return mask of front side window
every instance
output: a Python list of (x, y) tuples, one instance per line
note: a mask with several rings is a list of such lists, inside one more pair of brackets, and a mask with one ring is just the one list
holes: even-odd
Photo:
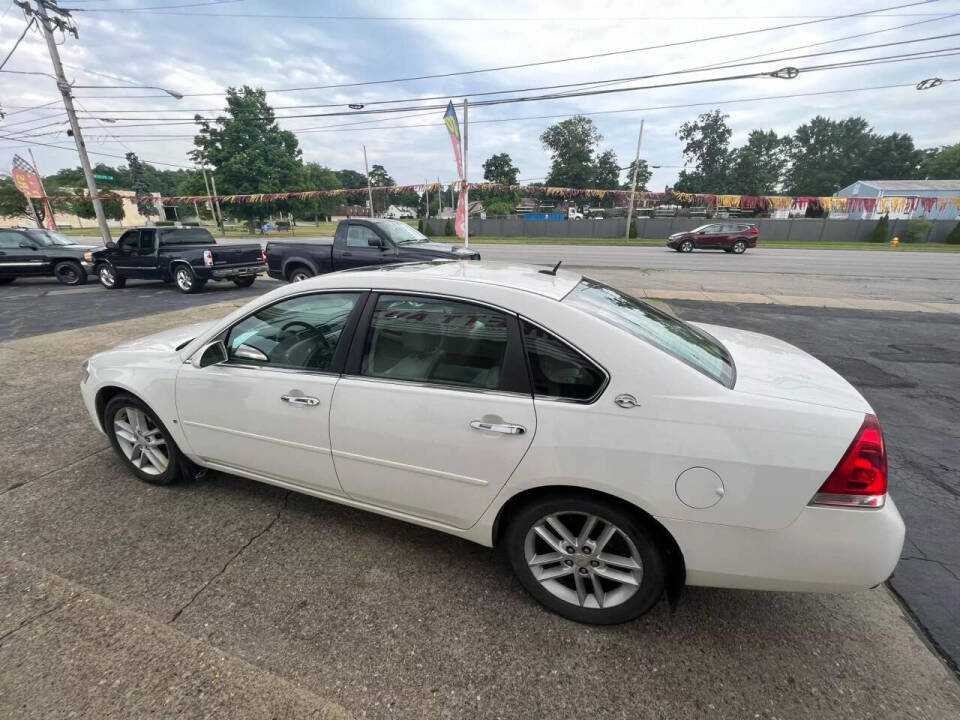
[(579, 401), (588, 401), (597, 395), (605, 384), (605, 373), (589, 360), (554, 335), (541, 328), (522, 319), (521, 326), (524, 345), (528, 360), (535, 396), (540, 397)]
[(128, 253), (136, 253), (139, 249), (139, 231), (128, 231), (121, 236), (117, 243), (117, 247), (123, 252)]
[(378, 225), (388, 236), (395, 244), (400, 245), (430, 242), (429, 238), (422, 234), (415, 228), (406, 223), (396, 220), (384, 220), (378, 222)]
[(499, 389), (508, 341), (507, 315), (493, 309), (448, 299), (400, 295), (380, 295), (374, 311), (365, 345), (361, 371), (364, 376), (493, 390)]
[(66, 236), (61, 233), (49, 230), (28, 230), (27, 233), (31, 238), (35, 240), (40, 244), (46, 246), (68, 246), (77, 244), (74, 240)]
[(19, 248), (21, 243), (26, 241), (27, 239), (20, 234), (15, 232), (8, 232), (0, 231), (0, 248), (9, 249)]
[(226, 340), (228, 362), (314, 371), (325, 371), (329, 369), (344, 327), (359, 298), (360, 293), (323, 293), (292, 298), (261, 309), (241, 321), (230, 330)]
[(353, 248), (367, 248), (380, 246), (380, 236), (371, 228), (364, 225), (350, 225), (348, 229), (346, 246)]
[(728, 387), (732, 387), (735, 379), (735, 370), (731, 356), (723, 345), (706, 333), (644, 302), (595, 281), (585, 278), (579, 284), (563, 301), (628, 332), (678, 359)]

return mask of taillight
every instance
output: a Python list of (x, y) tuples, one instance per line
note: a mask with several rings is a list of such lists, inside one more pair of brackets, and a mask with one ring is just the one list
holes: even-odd
[(887, 488), (887, 461), (882, 430), (878, 420), (874, 415), (868, 414), (853, 441), (833, 471), (812, 499), (810, 504), (855, 507), (880, 508), (884, 505)]
[(211, 268), (214, 264), (212, 252), (209, 250), (204, 250), (203, 255), (204, 265)]
[(261, 257), (262, 263), (266, 264), (267, 262), (267, 255), (265, 249), (261, 248)]
[(751, 226), (750, 229), (750, 233), (754, 235), (758, 235), (759, 231), (757, 226)]

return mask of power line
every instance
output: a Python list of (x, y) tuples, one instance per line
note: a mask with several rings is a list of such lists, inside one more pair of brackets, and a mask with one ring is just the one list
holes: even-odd
[[(76, 151), (76, 147), (57, 145), (50, 143), (31, 140), (25, 143), (23, 138), (8, 136), (0, 134), (0, 139), (24, 142), (24, 146), (36, 145), (58, 149)], [(155, 165), (160, 165), (193, 171), (194, 167), (186, 166), (152, 160), (142, 159), (143, 162), (149, 163)], [(88, 154), (121, 159), (126, 159), (125, 156), (88, 150)]]
[[(651, 50), (676, 47), (716, 40), (741, 37), (790, 28), (811, 25), (841, 19), (846, 19), (879, 13), (903, 8), (929, 4), (939, 0), (917, 0), (905, 4), (847, 14), (830, 16), (750, 30), (746, 30), (631, 49), (606, 52), (541, 61), (470, 70), (412, 76), (408, 77), (304, 87), (278, 88), (267, 90), (267, 92), (292, 92), (364, 86), (463, 76), (571, 62), (638, 53)], [(222, 93), (186, 93), (183, 97), (205, 97), (218, 96)]]
[(23, 39), (29, 30), (33, 25), (36, 19), (32, 17), (26, 25), (23, 31), (9, 52), (0, 64), (0, 71), (4, 66), (16, 50)]

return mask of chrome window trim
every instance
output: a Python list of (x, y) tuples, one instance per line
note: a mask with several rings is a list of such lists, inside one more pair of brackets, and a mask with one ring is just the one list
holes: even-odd
[[(518, 315), (521, 321), (526, 321), (556, 338), (579, 355), (585, 358), (592, 364), (601, 371), (604, 377), (604, 381), (594, 395), (587, 399), (581, 400), (556, 396), (538, 395), (533, 385), (533, 379), (531, 376), (531, 390), (535, 400), (540, 399), (555, 402), (559, 402), (582, 405), (591, 405), (598, 401), (610, 384), (611, 375), (605, 367), (589, 354), (567, 340), (560, 334), (531, 319), (524, 315)], [(528, 362), (528, 373), (532, 373)], [(521, 328), (521, 338), (524, 336)], [(526, 348), (524, 354), (526, 359)]]
[(503, 396), (528, 399), (532, 399), (531, 394), (508, 391), (487, 389), (469, 386), (451, 385), (453, 384), (377, 377), (363, 375), (343, 374), (341, 378), (346, 379), (385, 384), (390, 384), (431, 389), (466, 392), (480, 394)]
[(342, 374), (325, 370), (312, 370), (300, 368), (278, 366), (260, 365), (256, 365), (244, 363), (237, 363), (227, 360), (210, 367), (225, 367), (247, 369), (282, 374), (287, 374), (325, 376), (335, 378), (341, 378)]

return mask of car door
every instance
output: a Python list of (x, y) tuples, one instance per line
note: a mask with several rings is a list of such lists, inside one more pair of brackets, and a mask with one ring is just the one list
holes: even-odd
[(157, 278), (157, 254), (156, 250), (157, 232), (153, 229), (142, 229), (138, 231), (138, 239), (135, 249), (131, 253), (129, 260), (134, 269), (130, 277), (149, 279)]
[(181, 427), (193, 452), (208, 464), (229, 471), (242, 471), (270, 481), (328, 493), (342, 494), (330, 455), (329, 418), (332, 398), (359, 309), (363, 291), (340, 291), (300, 294), (261, 308), (237, 323), (222, 335), (225, 361), (203, 367), (198, 357), (183, 365), (176, 380), (176, 400)]
[(384, 238), (370, 225), (351, 222), (347, 228), (347, 232), (343, 248), (341, 252), (341, 261), (340, 265), (342, 269), (353, 267), (377, 265), (392, 259), (393, 249), (389, 241)]
[(336, 386), (331, 413), (331, 442), (336, 470), (344, 491), (353, 499), (464, 529), (475, 523), (513, 473), (533, 439), (537, 423), (522, 353), (517, 316), (464, 300), (413, 294), (385, 293), (370, 297), (351, 350), (344, 376)]
[(140, 230), (128, 230), (122, 234), (116, 243), (115, 251), (110, 259), (114, 267), (122, 277), (129, 278), (139, 277), (140, 267), (139, 263), (140, 255)]
[(43, 250), (24, 233), (10, 230), (0, 230), (0, 276), (11, 277), (18, 277), (45, 274), (49, 269)]
[(704, 232), (697, 237), (696, 244), (698, 248), (710, 249), (718, 246), (722, 226), (718, 224), (713, 224), (704, 228)]

